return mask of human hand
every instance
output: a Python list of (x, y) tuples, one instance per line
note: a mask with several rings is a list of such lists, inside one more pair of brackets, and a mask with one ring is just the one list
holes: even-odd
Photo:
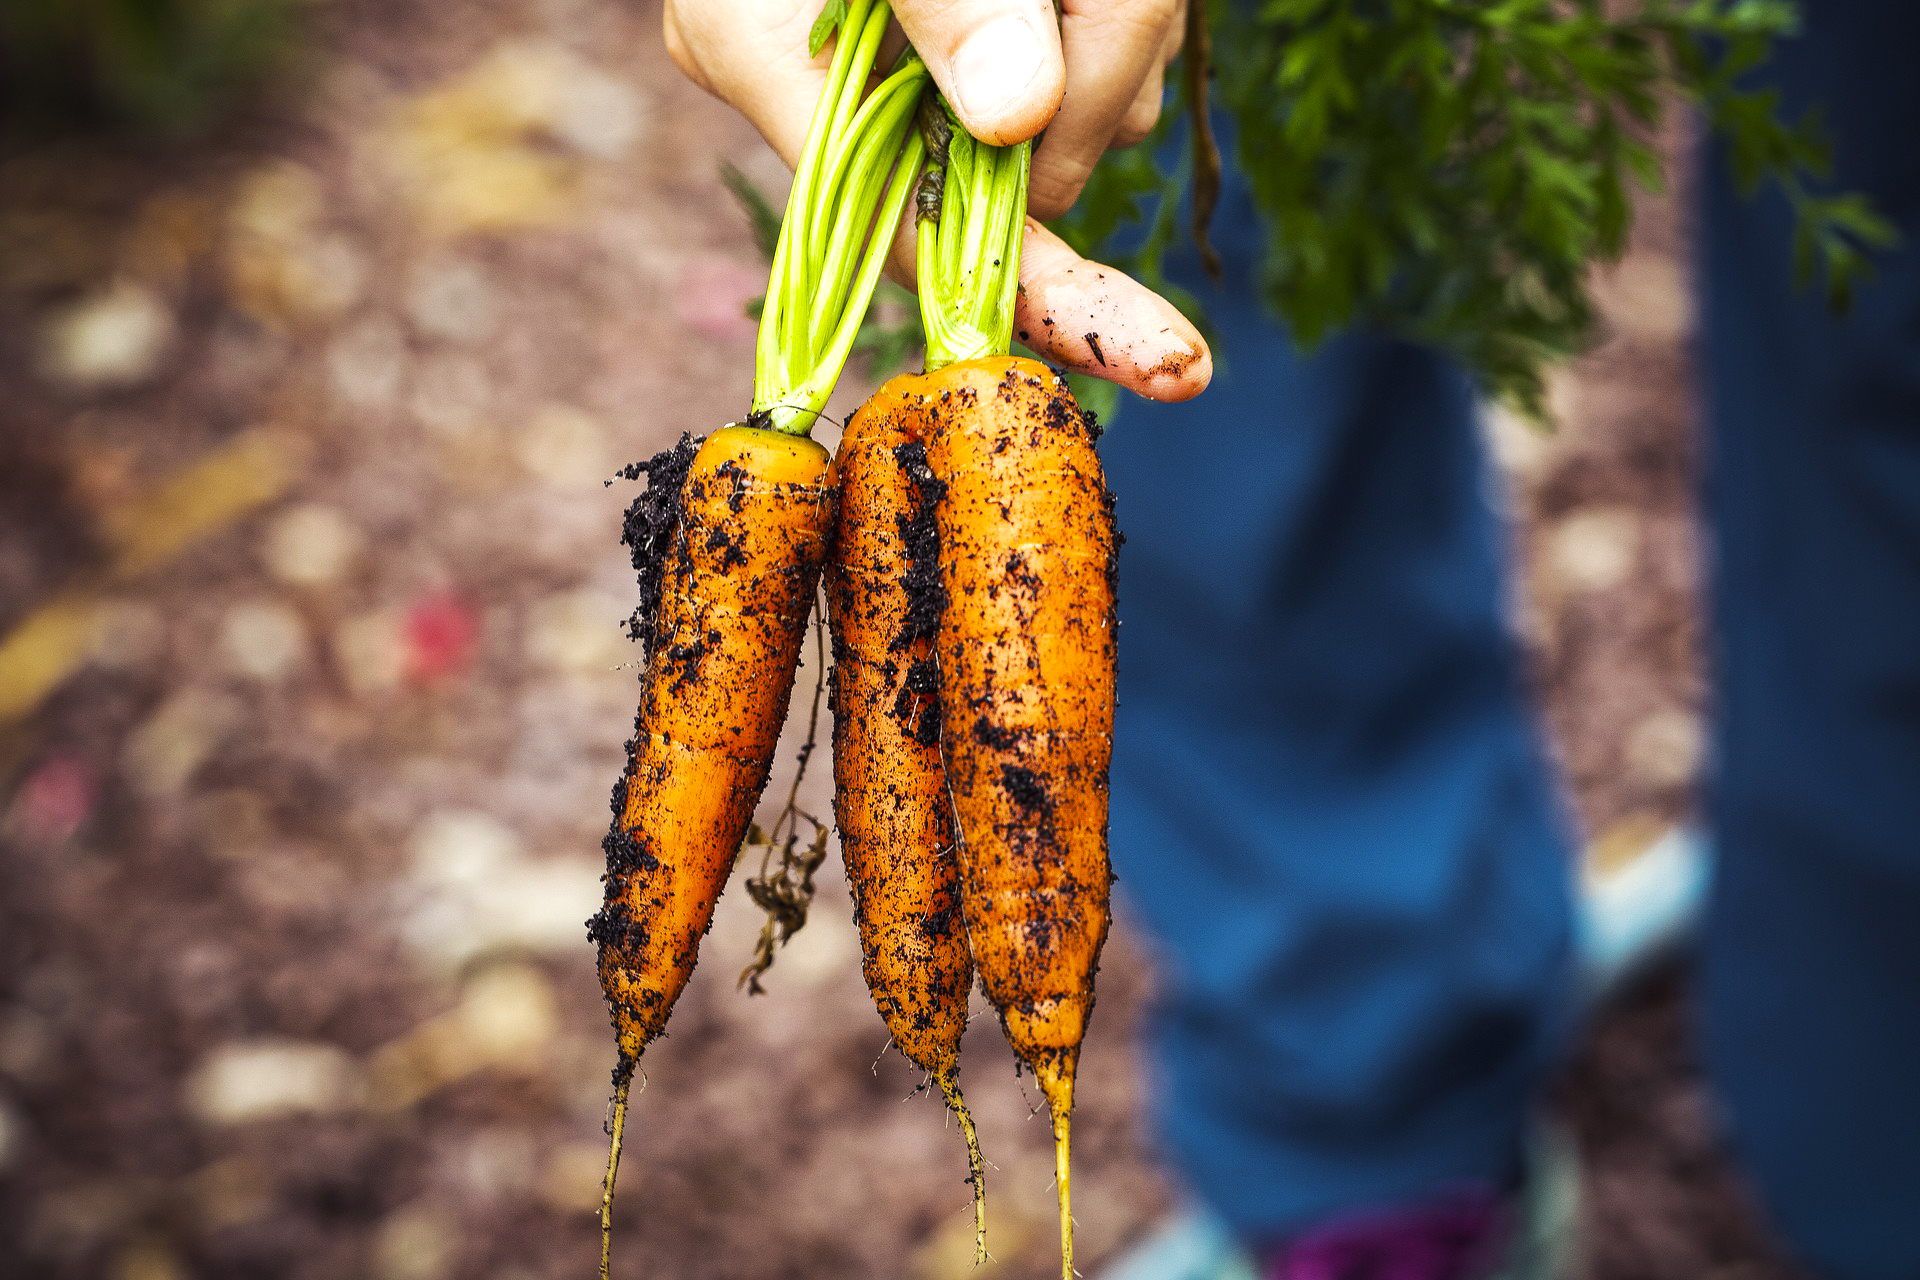
[[(1054, 217), (1069, 207), (1103, 150), (1142, 139), (1158, 117), (1162, 69), (1177, 49), (1183, 0), (1066, 0), (1057, 26), (1048, 0), (895, 0), (895, 15), (954, 109), (975, 136), (1004, 145), (1047, 131), (1033, 158), (1029, 205), (1036, 217)], [(1200, 334), (1171, 304), (1117, 270), (1084, 259), (1032, 219), (1028, 220), (1014, 330), (1022, 342), (1047, 359), (1160, 400), (1186, 400), (1206, 388), (1212, 359)], [(664, 32), (669, 53), (691, 80), (740, 110), (792, 168), (800, 155), (812, 110), (825, 78), (829, 50), (809, 59), (806, 41), (821, 0), (667, 0)], [(896, 237), (892, 272), (906, 283), (913, 280), (913, 237), (909, 228)]]

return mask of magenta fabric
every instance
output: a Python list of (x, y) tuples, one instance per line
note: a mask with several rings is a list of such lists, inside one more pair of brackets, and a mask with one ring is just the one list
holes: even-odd
[(1511, 1228), (1510, 1213), (1505, 1200), (1489, 1189), (1467, 1189), (1410, 1208), (1345, 1217), (1315, 1229), (1268, 1254), (1262, 1267), (1262, 1280), (1465, 1280), (1488, 1272)]

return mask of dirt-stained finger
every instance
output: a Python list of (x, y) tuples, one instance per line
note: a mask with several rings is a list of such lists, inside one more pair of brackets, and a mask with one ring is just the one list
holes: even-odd
[(1212, 374), (1211, 354), (1202, 335), (1171, 303), (1117, 269), (1079, 257), (1069, 245), (1030, 219), (1024, 244), (1020, 296), (1016, 307), (1015, 337), (1043, 358), (1078, 372), (1108, 380), (1155, 401), (1189, 400), (1206, 389)]
[[(1060, 366), (1128, 388), (1149, 399), (1171, 402), (1190, 399), (1204, 391), (1212, 375), (1211, 353), (1199, 331), (1171, 303), (1116, 268), (1085, 259), (1045, 227), (1028, 218), (1015, 317), (1015, 338), (1035, 353)], [(911, 207), (896, 233), (886, 274), (909, 289), (916, 288), (915, 241)]]

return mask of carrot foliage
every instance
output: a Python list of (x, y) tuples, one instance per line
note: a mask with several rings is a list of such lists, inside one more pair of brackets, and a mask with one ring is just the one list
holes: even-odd
[(1009, 354), (1012, 339), (1013, 315), (1024, 231), (1031, 142), (1002, 147), (978, 142), (961, 127), (943, 101), (930, 98), (920, 116), (928, 157), (928, 167), (916, 193), (916, 245), (918, 288), (929, 371), (971, 358)]
[(871, 93), (865, 92), (891, 14), (886, 0), (835, 0), (814, 27), (815, 51), (838, 29), (826, 87), (818, 101), (773, 249), (773, 265), (758, 332), (752, 424), (805, 435), (817, 420), (857, 340), (896, 225), (919, 170), (923, 145), (912, 124), (929, 73), (910, 49)]
[(1799, 276), (1821, 281), (1837, 306), (1870, 271), (1869, 250), (1892, 243), (1894, 231), (1859, 195), (1823, 189), (1831, 152), (1816, 117), (1784, 118), (1777, 91), (1749, 83), (1774, 41), (1794, 34), (1798, 8), (1785, 0), (1272, 0), (1251, 5), (1215, 0), (1200, 32), (1212, 36), (1209, 68), (1190, 27), (1184, 93), (1173, 95), (1156, 139), (1103, 162), (1061, 229), (1076, 246), (1163, 288), (1162, 257), (1178, 238), (1177, 207), (1189, 186), (1201, 206), (1218, 190), (1209, 141), (1197, 135), (1211, 84), (1236, 134), (1231, 144), (1265, 229), (1259, 276), (1267, 300), (1306, 346), (1354, 324), (1383, 328), (1452, 350), (1489, 390), (1539, 415), (1545, 365), (1580, 349), (1594, 323), (1587, 268), (1623, 253), (1632, 221), (1631, 184), (1657, 191), (1663, 179), (1654, 139), (1673, 100), (1694, 104), (1728, 142), (1738, 181), (1749, 191), (1772, 181), (1797, 215)]

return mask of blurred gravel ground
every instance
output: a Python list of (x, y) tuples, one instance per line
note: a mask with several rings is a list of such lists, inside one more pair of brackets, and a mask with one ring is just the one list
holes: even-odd
[[(632, 589), (616, 530), (632, 486), (602, 484), (618, 465), (737, 415), (749, 397), (753, 331), (742, 310), (765, 276), (716, 171), (725, 157), (776, 190), (785, 175), (743, 123), (681, 81), (660, 50), (655, 6), (635, 0), (504, 0), (464, 6), (336, 0), (310, 12), (318, 36), (303, 90), (207, 144), (160, 154), (97, 142), (31, 150), (0, 160), (0, 910), (0, 1274), (145, 1280), (241, 1277), (522, 1280), (591, 1274), (611, 1043), (580, 924), (598, 901), (598, 842), (636, 692), (621, 623)], [(630, 1271), (664, 1277), (1046, 1277), (1053, 1266), (1048, 1138), (984, 1009), (966, 1045), (967, 1086), (990, 1158), (995, 1266), (973, 1273), (960, 1141), (887, 1041), (861, 987), (844, 883), (831, 863), (813, 922), (780, 957), (763, 1000), (734, 991), (759, 920), (730, 893), (631, 1123), (617, 1239)], [(1583, 818), (1621, 849), (1689, 807), (1701, 736), (1684, 289), (1671, 210), (1658, 207), (1633, 258), (1605, 281), (1610, 338), (1555, 390), (1566, 429), (1550, 440), (1506, 420), (1492, 426), (1525, 548), (1519, 613)], [(1559, 1090), (1592, 1161), (1591, 1276), (1638, 1280), (1779, 1276), (1722, 1166), (1679, 1016), (1685, 986), (1669, 979), (1601, 1026)], [(1146, 1086), (1134, 1041), (1151, 990), (1147, 961), (1124, 920), (1109, 950), (1076, 1126), (1076, 1198), (1086, 1264), (1140, 1233), (1171, 1201), (1138, 1118)], [(823, 768), (803, 792), (823, 812)]]

